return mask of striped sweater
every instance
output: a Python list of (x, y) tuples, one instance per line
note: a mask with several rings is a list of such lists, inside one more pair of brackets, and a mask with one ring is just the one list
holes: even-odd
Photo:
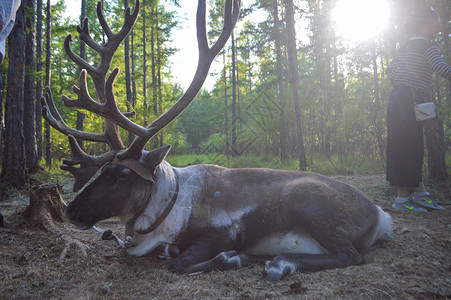
[(423, 93), (426, 95), (430, 95), (432, 83), (432, 76), (434, 72), (438, 75), (451, 81), (451, 67), (444, 61), (435, 45), (426, 39), (421, 37), (416, 38), (411, 38), (400, 50), (387, 70), (389, 77), (394, 85), (403, 85), (410, 86)]

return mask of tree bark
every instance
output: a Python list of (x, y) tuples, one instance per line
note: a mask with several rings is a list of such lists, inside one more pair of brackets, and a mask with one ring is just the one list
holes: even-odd
[(282, 161), (287, 160), (287, 136), (286, 113), (286, 108), (284, 87), (283, 70), (282, 55), (280, 37), (280, 25), (278, 11), (278, 0), (273, 0), (273, 17), (274, 25), (273, 32), (274, 36), (275, 46), (277, 65), (277, 69), (279, 90), (279, 101), (281, 110), (280, 121), (280, 134), (279, 138), (280, 156)]
[(38, 160), (42, 159), (42, 151), (43, 147), (42, 136), (42, 116), (41, 99), (43, 90), (42, 85), (42, 76), (41, 74), (43, 69), (42, 60), (42, 30), (43, 26), (42, 21), (42, 0), (37, 0), (36, 14), (37, 18), (36, 31), (36, 94), (35, 111), (36, 115), (35, 120), (36, 130), (35, 128), (36, 134), (37, 152)]
[(379, 152), (379, 156), (382, 162), (385, 160), (385, 152), (386, 146), (385, 148), (384, 140), (382, 134), (383, 130), (381, 126), (382, 121), (378, 117), (381, 110), (383, 106), (381, 102), (380, 91), (378, 72), (376, 49), (375, 43), (372, 52), (373, 79), (374, 89), (374, 96), (375, 101), (373, 104), (374, 109), (372, 113), (373, 123), (376, 130), (376, 136)]
[(3, 142), (4, 124), (4, 78), (2, 74), (0, 74), (0, 160), (2, 160), (3, 156)]
[[(77, 110), (76, 130), (83, 131), (85, 115), (79, 110)], [(86, 17), (86, 0), (82, 0), (81, 3), (80, 25), (82, 25), (84, 20)], [(80, 56), (82, 59), (86, 59), (86, 46), (85, 42), (80, 39)], [(83, 147), (83, 140), (79, 139), (78, 138), (77, 142), (82, 149)], [(81, 72), (81, 68), (79, 71)]]
[(7, 94), (5, 116), (5, 129), (3, 138), (4, 144), (2, 170), (1, 177), (2, 181), (15, 187), (19, 188), (25, 185), (27, 177), (26, 170), (23, 121), (24, 115), (24, 91), (25, 69), (25, 3), (22, 3), (16, 14), (16, 20), (12, 31), (8, 39), (9, 44), (8, 51), (9, 61)]
[[(158, 33), (157, 27), (158, 22), (156, 13), (154, 7), (155, 3), (151, 3), (151, 25), (150, 23), (151, 30), (150, 45), (151, 43), (151, 61), (152, 83), (152, 99), (153, 111), (155, 118), (159, 115), (158, 98), (156, 71), (156, 56), (155, 37)], [(155, 136), (152, 142), (155, 148), (159, 147), (159, 139), (161, 132), (156, 136)]]
[[(136, 83), (135, 76), (135, 65), (134, 44), (134, 38), (135, 36), (134, 29), (132, 29), (131, 36), (131, 78), (132, 90), (131, 103), (131, 107), (134, 109), (136, 101), (137, 95)], [(135, 137), (135, 136), (131, 131), (129, 134), (129, 144), (131, 144)]]
[(36, 39), (35, 35), (36, 31), (35, 24), (35, 15), (36, 9), (35, 4), (35, 0), (26, 0), (26, 37), (25, 60), (25, 67), (24, 100), (24, 132), (25, 144), (26, 166), (30, 173), (34, 173), (38, 171), (38, 160), (36, 136), (35, 85), (35, 49)]
[(225, 155), (228, 157), (230, 153), (229, 136), (229, 126), (228, 121), (229, 123), (228, 116), (228, 100), (227, 83), (226, 68), (227, 70), (226, 63), (226, 52), (227, 51), (223, 50), (223, 71), (224, 91), (224, 128), (226, 144)]
[(59, 186), (50, 184), (43, 184), (32, 188), (30, 196), (30, 204), (24, 212), (24, 218), (35, 228), (39, 228), (44, 230), (64, 241), (65, 246), (60, 255), (60, 262), (62, 262), (71, 246), (75, 246), (81, 253), (83, 257), (87, 258), (87, 251), (88, 247), (86, 245), (62, 232), (55, 224), (55, 221), (60, 222), (64, 221), (64, 212), (66, 205), (61, 196)]
[[(129, 36), (127, 36), (124, 41), (125, 41), (124, 48), (125, 70), (126, 95), (127, 112), (128, 111), (132, 111), (132, 97), (131, 84), (130, 63), (130, 41)], [(124, 7), (126, 10), (129, 6), (129, 0), (124, 0)], [(129, 144), (131, 143), (132, 139), (130, 139), (130, 132), (129, 134)]]
[(148, 109), (147, 100), (147, 63), (146, 42), (146, 29), (147, 31), (146, 22), (146, 1), (144, 0), (142, 2), (142, 15), (143, 23), (142, 32), (143, 38), (142, 36), (143, 42), (142, 40), (143, 46), (143, 98), (145, 111), (144, 116), (144, 126), (147, 126), (147, 113)]
[(236, 82), (236, 58), (235, 53), (236, 49), (235, 44), (235, 40), (234, 31), (232, 31), (231, 38), (232, 46), (231, 50), (232, 60), (232, 157), (238, 156), (239, 155), (239, 151), (237, 147), (237, 96), (236, 89), (237, 91)]
[[(157, 76), (158, 96), (158, 105), (161, 110), (163, 103), (162, 90), (161, 69), (161, 54), (161, 43), (159, 35), (157, 35)], [(160, 132), (159, 137), (159, 147), (163, 147), (164, 145), (164, 136), (163, 132)]]
[(427, 156), (428, 162), (429, 175), (430, 179), (437, 181), (446, 181), (448, 177), (446, 168), (445, 153), (444, 132), (443, 123), (437, 118), (435, 118), (424, 122), (424, 126), (426, 139)]
[[(46, 15), (47, 19), (46, 34), (46, 77), (45, 82), (46, 86), (50, 86), (51, 74), (51, 5), (50, 0), (47, 1)], [(45, 158), (47, 167), (50, 168), (52, 164), (51, 159), (51, 143), (50, 126), (48, 122), (45, 122)]]
[(24, 218), (34, 225), (41, 227), (42, 229), (46, 229), (44, 224), (46, 219), (49, 218), (53, 220), (61, 222), (64, 221), (64, 212), (66, 205), (63, 200), (60, 193), (60, 187), (56, 185), (52, 184), (41, 184), (43, 185), (33, 186), (30, 195), (30, 203), (24, 213)]
[(297, 138), (297, 151), (299, 163), (300, 170), (306, 170), (306, 160), (305, 153), (302, 130), (301, 115), (300, 105), (299, 88), (299, 77), (297, 56), (296, 41), (295, 25), (294, 20), (294, 8), (292, 0), (287, 0), (286, 7), (287, 28), (288, 38), (288, 43), (287, 48), (290, 73), (290, 79), (295, 111), (296, 128)]

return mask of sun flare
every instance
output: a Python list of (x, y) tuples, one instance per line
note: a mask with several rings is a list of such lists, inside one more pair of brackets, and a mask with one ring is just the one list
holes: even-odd
[(349, 41), (353, 41), (355, 42), (365, 40), (376, 36), (386, 28), (388, 22), (389, 12), (388, 4), (386, 0), (339, 0), (336, 5), (333, 12), (333, 19), (338, 35)]

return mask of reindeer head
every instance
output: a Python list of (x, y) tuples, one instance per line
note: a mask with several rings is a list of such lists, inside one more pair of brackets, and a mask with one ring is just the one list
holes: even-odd
[[(70, 46), (72, 39), (71, 34), (65, 39), (64, 48), (69, 57), (82, 68), (79, 79), (79, 87), (74, 86), (73, 91), (79, 98), (71, 99), (64, 95), (61, 98), (66, 106), (90, 111), (105, 118), (104, 133), (91, 133), (74, 130), (65, 123), (55, 106), (50, 87), (46, 87), (45, 97), (41, 99), (44, 117), (51, 126), (68, 136), (72, 152), (72, 160), (63, 160), (62, 169), (71, 172), (75, 178), (74, 191), (78, 191), (103, 167), (101, 174), (74, 199), (67, 208), (66, 215), (70, 221), (82, 228), (87, 229), (99, 221), (114, 216), (126, 215), (135, 211), (149, 195), (153, 180), (153, 173), (169, 151), (169, 146), (149, 152), (143, 150), (149, 140), (177, 117), (194, 99), (204, 83), (213, 60), (226, 43), (238, 18), (241, 0), (226, 0), (224, 14), (224, 24), (221, 34), (213, 46), (209, 47), (206, 32), (206, 7), (205, 0), (199, 0), (197, 14), (197, 35), (199, 54), (198, 66), (192, 82), (184, 94), (172, 107), (146, 127), (140, 126), (127, 118), (135, 113), (122, 113), (118, 108), (113, 90), (114, 81), (119, 72), (117, 67), (107, 76), (115, 52), (120, 44), (127, 36), (137, 20), (140, 4), (137, 0), (134, 11), (130, 14), (130, 8), (126, 8), (124, 25), (118, 33), (114, 34), (104, 19), (102, 3), (97, 4), (97, 16), (108, 40), (104, 45), (97, 44), (89, 34), (88, 19), (84, 20), (83, 26), (76, 26), (81, 38), (86, 44), (100, 54), (102, 60), (98, 66), (93, 66), (73, 52)], [(99, 156), (90, 156), (82, 150), (76, 140), (82, 140), (107, 143), (112, 150)], [(118, 127), (133, 133), (137, 136), (127, 149), (120, 138)], [(86, 79), (88, 73), (92, 78), (99, 101), (92, 99), (88, 91)]]
[(78, 195), (74, 201), (70, 202), (65, 211), (66, 218), (81, 229), (89, 229), (99, 221), (115, 216), (120, 216), (133, 215), (138, 212), (142, 212), (148, 202), (155, 179), (156, 168), (163, 161), (170, 149), (170, 145), (149, 152), (143, 151), (140, 159), (125, 159), (121, 161), (115, 158), (104, 166), (99, 176)]

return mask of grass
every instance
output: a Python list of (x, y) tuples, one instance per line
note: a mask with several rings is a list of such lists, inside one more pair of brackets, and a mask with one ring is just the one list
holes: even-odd
[[(270, 155), (261, 156), (249, 155), (244, 155), (237, 157), (228, 157), (223, 155), (211, 154), (192, 154), (188, 155), (169, 155), (166, 160), (174, 166), (182, 167), (194, 164), (216, 164), (227, 167), (238, 168), (252, 167), (253, 168), (268, 168), (292, 170), (299, 170), (299, 164), (297, 160), (293, 159), (286, 161), (281, 161), (278, 157)], [(385, 172), (384, 163), (376, 159), (367, 158), (345, 157), (334, 156), (327, 158), (321, 157), (307, 158), (308, 164), (307, 171), (319, 173), (327, 175), (338, 174), (380, 174)]]
[[(255, 168), (270, 168), (292, 170), (299, 170), (299, 164), (297, 160), (293, 159), (286, 161), (281, 161), (280, 158), (272, 155), (258, 156), (249, 154), (236, 157), (227, 156), (220, 154), (196, 154), (170, 155), (165, 159), (172, 165), (178, 167), (183, 167), (195, 164), (217, 164), (225, 167), (238, 168), (244, 168), (248, 167)], [(341, 156), (337, 155), (333, 155), (329, 157), (321, 156), (311, 156), (307, 157), (307, 171), (318, 173), (325, 175), (346, 175), (357, 174), (361, 175), (384, 174), (386, 170), (386, 161), (372, 157)], [(446, 153), (445, 160), (449, 175), (451, 176), (451, 153)], [(427, 160), (425, 157), (423, 170), (426, 177), (427, 175)]]
[[(195, 164), (217, 164), (225, 167), (238, 168), (269, 168), (291, 170), (299, 170), (299, 164), (296, 159), (290, 159), (286, 161), (281, 161), (279, 157), (272, 155), (259, 156), (248, 154), (237, 157), (226, 156), (222, 154), (213, 154), (197, 154), (169, 155), (166, 159), (170, 164), (176, 167), (183, 167)], [(343, 156), (333, 155), (329, 157), (313, 156), (307, 157), (307, 171), (328, 175), (340, 175), (359, 174), (364, 175), (385, 173), (385, 161), (371, 157), (367, 157)], [(53, 159), (51, 169), (45, 168), (45, 162), (41, 161), (40, 165), (43, 166), (46, 171), (35, 174), (36, 178), (44, 182), (63, 183), (73, 176), (59, 168), (63, 161), (59, 159)], [(447, 153), (445, 158), (449, 176), (451, 176), (451, 153)], [(424, 167), (424, 171), (427, 175), (427, 160), (425, 156)]]
[(334, 155), (330, 157), (316, 157), (311, 160), (309, 166), (308, 164), (309, 171), (319, 173), (325, 175), (330, 175), (343, 174), (345, 175), (356, 174), (366, 175), (371, 174), (381, 174), (385, 173), (385, 161), (371, 157), (366, 158), (351, 156), (342, 156)]
[(254, 168), (263, 168), (290, 169), (296, 169), (296, 164), (293, 160), (283, 164), (277, 157), (269, 156), (260, 157), (253, 155), (244, 155), (237, 157), (226, 156), (221, 154), (191, 154), (189, 155), (170, 155), (165, 159), (172, 165), (178, 167), (182, 167), (195, 164), (215, 164), (232, 168), (243, 168), (247, 167)]
[[(165, 159), (172, 165), (176, 167), (183, 167), (195, 164), (217, 164), (225, 167), (238, 168), (269, 168), (291, 170), (299, 170), (299, 164), (297, 160), (293, 159), (282, 161), (278, 157), (271, 155), (258, 156), (249, 154), (236, 157), (227, 156), (220, 154), (194, 154), (174, 155), (171, 154)], [(372, 175), (385, 173), (385, 161), (370, 157), (364, 158), (362, 157), (333, 155), (329, 157), (311, 156), (307, 157), (307, 171), (327, 175)], [(33, 175), (39, 182), (63, 185), (65, 190), (70, 190), (72, 185), (73, 179), (71, 174), (58, 168), (62, 162), (58, 159), (53, 159), (51, 169), (46, 168), (42, 171)], [(451, 177), (451, 153), (446, 153), (446, 165), (448, 169), (448, 173)], [(428, 179), (427, 166), (427, 159), (425, 159), (424, 172), (424, 178), (427, 185), (433, 183)], [(5, 186), (0, 186), (0, 190), (6, 193), (9, 189)], [(443, 184), (450, 185), (449, 180)], [(41, 166), (45, 166), (45, 162), (41, 162)], [(451, 187), (445, 187), (447, 191)]]

